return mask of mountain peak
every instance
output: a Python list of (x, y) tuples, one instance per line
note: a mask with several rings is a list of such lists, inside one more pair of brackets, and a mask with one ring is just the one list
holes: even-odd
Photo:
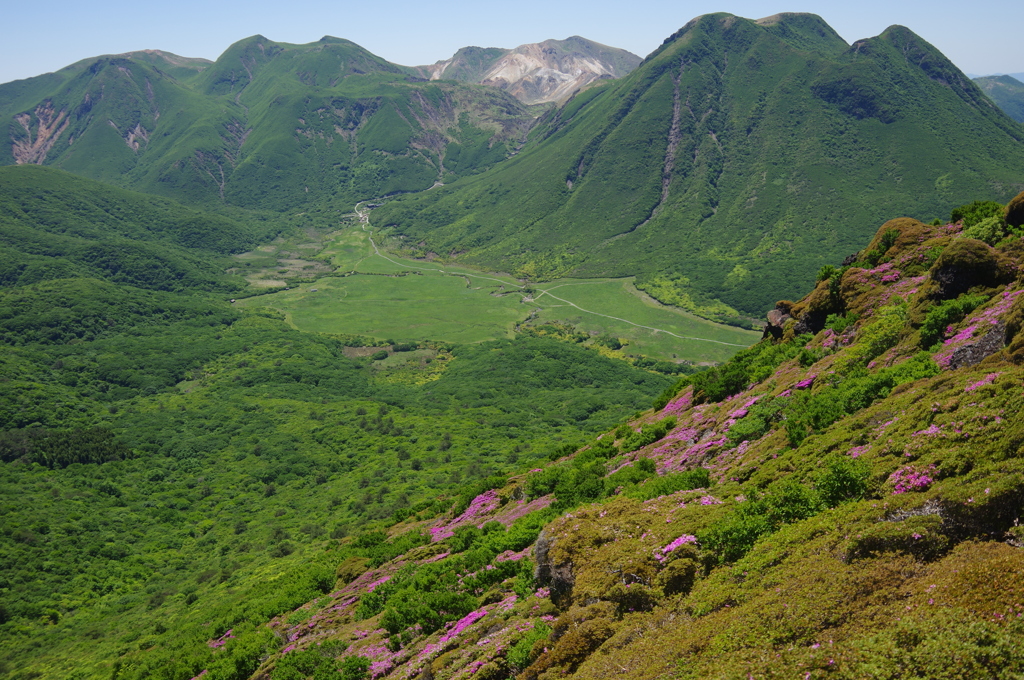
[(619, 78), (629, 73), (641, 62), (640, 58), (624, 50), (604, 45), (579, 36), (572, 36), (564, 40), (551, 40), (521, 45), (513, 49), (469, 47), (461, 48), (451, 59), (440, 61), (430, 66), (415, 67), (418, 72), (432, 80), (447, 79), (493, 86), (505, 90), (525, 103), (532, 104), (564, 101), (577, 91), (598, 79)]

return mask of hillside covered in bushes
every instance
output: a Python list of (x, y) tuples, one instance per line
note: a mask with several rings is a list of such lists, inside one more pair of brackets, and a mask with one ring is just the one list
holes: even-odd
[(861, 677), (1012, 678), (1024, 671), (1024, 529), (1018, 525), (1024, 498), (1024, 337), (1023, 194), (1008, 205), (977, 203), (959, 209), (952, 222), (925, 224), (906, 217), (886, 222), (868, 246), (843, 267), (823, 267), (815, 290), (798, 302), (779, 302), (762, 341), (719, 367), (683, 378), (649, 410), (576, 449), (553, 452), (550, 463), (514, 478), (489, 478), (470, 487), (451, 506), (423, 508), (384, 530), (367, 531), (326, 547), (337, 582), (298, 608), (265, 621), (211, 620), (204, 640), (171, 651), (126, 653), (116, 677), (301, 678), (684, 678)]

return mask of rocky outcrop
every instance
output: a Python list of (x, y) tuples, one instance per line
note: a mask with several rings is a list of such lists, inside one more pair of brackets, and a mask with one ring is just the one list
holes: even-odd
[(571, 594), (575, 581), (572, 569), (572, 563), (568, 562), (556, 564), (549, 555), (555, 539), (547, 529), (540, 533), (534, 546), (535, 560), (534, 578), (538, 585), (549, 587), (552, 601), (566, 601)]
[(472, 47), (460, 49), (452, 58), (427, 66), (416, 67), (421, 74), (431, 80), (450, 79), (481, 84), (500, 88), (527, 104), (533, 104), (564, 101), (577, 91), (599, 79), (619, 78), (629, 73), (641, 62), (640, 58), (626, 51), (608, 47), (576, 36), (563, 41), (554, 40), (522, 45), (512, 50), (488, 49)]
[(26, 113), (15, 116), (16, 121), (24, 130), (24, 136), (11, 132), (12, 151), (16, 164), (42, 164), (50, 150), (68, 126), (69, 121), (66, 110), (56, 111), (51, 101), (47, 100), (38, 105), (32, 114)]

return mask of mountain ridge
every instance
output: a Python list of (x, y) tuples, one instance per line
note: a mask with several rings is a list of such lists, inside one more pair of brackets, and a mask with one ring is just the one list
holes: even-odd
[(1008, 115), (1018, 122), (1024, 123), (1024, 82), (1010, 75), (994, 76), (974, 78), (974, 82)]
[(8, 163), (46, 163), (96, 179), (211, 207), (234, 204), (254, 208), (286, 209), (315, 201), (348, 204), (398, 191), (424, 190), (441, 180), (480, 170), (512, 153), (534, 118), (522, 104), (499, 90), (451, 83), (427, 83), (347, 40), (327, 37), (309, 45), (294, 46), (252, 35), (228, 48), (218, 61), (180, 79), (153, 66), (151, 53), (86, 59), (65, 72), (0, 86), (0, 114), (11, 120)]

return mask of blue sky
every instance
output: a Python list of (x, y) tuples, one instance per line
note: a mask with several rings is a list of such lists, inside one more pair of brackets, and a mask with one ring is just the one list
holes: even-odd
[(1024, 3), (1020, 0), (976, 0), (970, 3), (910, 0), (863, 0), (841, 3), (747, 0), (681, 1), (655, 0), (594, 0), (587, 2), (521, 0), (505, 3), (452, 0), (445, 2), (318, 0), (291, 2), (260, 0), (181, 0), (169, 3), (140, 3), (136, 0), (52, 1), (41, 4), (7, 0), (0, 30), (0, 83), (56, 70), (86, 57), (150, 48), (161, 49), (185, 56), (214, 59), (234, 41), (259, 33), (277, 42), (308, 43), (328, 34), (352, 40), (387, 60), (406, 65), (426, 64), (449, 57), (460, 47), (471, 45), (506, 47), (576, 34), (645, 56), (688, 20), (703, 13), (723, 11), (754, 19), (788, 10), (818, 13), (849, 42), (876, 35), (892, 24), (904, 24), (940, 49), (966, 73), (1024, 72), (1024, 53), (1019, 30), (1024, 23)]

